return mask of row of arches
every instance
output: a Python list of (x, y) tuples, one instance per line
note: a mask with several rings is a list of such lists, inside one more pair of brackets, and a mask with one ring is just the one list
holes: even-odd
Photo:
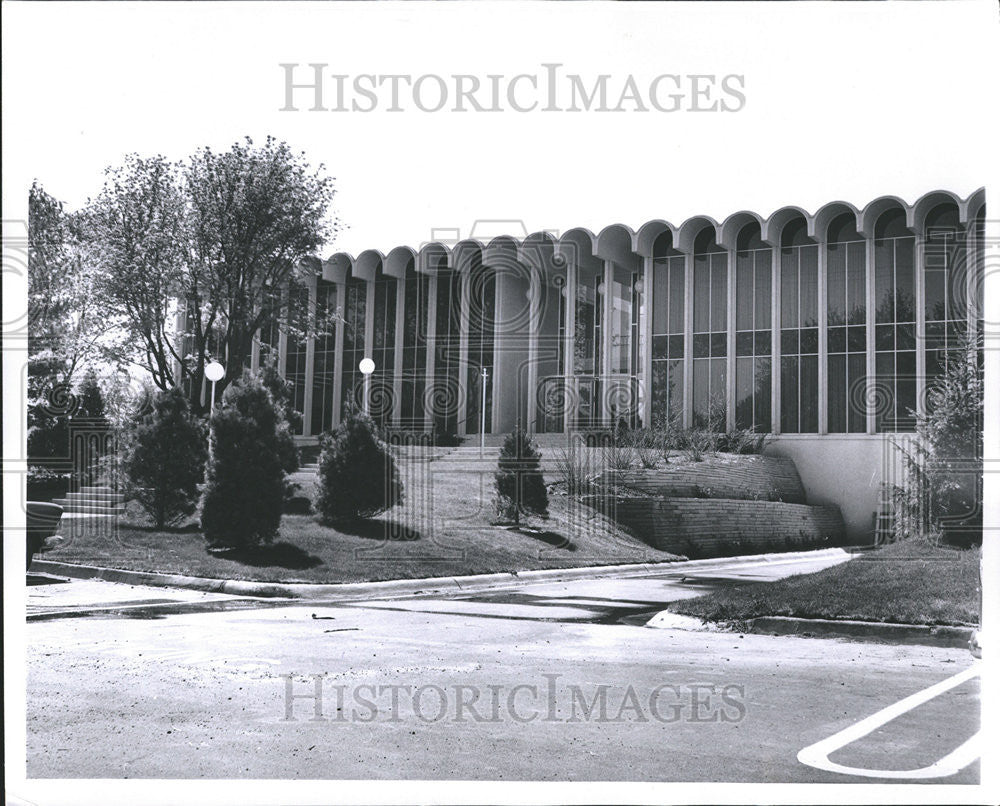
[(379, 388), (386, 390), (384, 416), (397, 423), (461, 433), (507, 429), (511, 418), (541, 430), (560, 430), (631, 409), (644, 423), (675, 416), (687, 423), (706, 422), (720, 406), (727, 425), (781, 433), (851, 433), (906, 429), (905, 413), (916, 404), (923, 378), (938, 371), (936, 346), (973, 321), (972, 296), (982, 288), (953, 256), (934, 266), (933, 247), (977, 237), (985, 214), (982, 189), (963, 199), (948, 191), (932, 191), (910, 205), (895, 196), (880, 197), (862, 208), (836, 201), (813, 213), (787, 206), (765, 218), (744, 210), (720, 222), (698, 215), (676, 226), (664, 221), (649, 221), (637, 230), (615, 224), (596, 234), (584, 229), (491, 239), (363, 251), (356, 257), (342, 252), (305, 264), (316, 303), (341, 307), (345, 322), (299, 367), (309, 429), (313, 435), (339, 419), (339, 411), (363, 390), (356, 362), (363, 355), (375, 358)]
[(418, 247), (398, 246), (385, 253), (376, 249), (364, 250), (355, 257), (347, 252), (335, 252), (323, 261), (313, 261), (313, 265), (328, 282), (343, 282), (348, 275), (372, 281), (379, 272), (402, 279), (408, 268), (430, 275), (447, 269), (464, 273), (479, 263), (491, 264), (517, 262), (542, 268), (560, 268), (566, 260), (612, 260), (625, 263), (644, 257), (661, 257), (674, 253), (699, 253), (834, 241), (892, 237), (902, 234), (923, 235), (943, 209), (951, 209), (961, 225), (980, 217), (985, 204), (985, 190), (981, 188), (965, 198), (943, 189), (928, 192), (911, 204), (896, 196), (882, 196), (859, 208), (846, 201), (831, 202), (811, 213), (798, 206), (786, 206), (765, 217), (751, 211), (739, 211), (719, 222), (707, 215), (694, 216), (677, 225), (658, 219), (647, 222), (635, 230), (623, 224), (612, 224), (596, 234), (585, 228), (573, 228), (560, 235), (545, 231), (532, 234), (520, 240), (512, 236), (500, 236), (486, 242), (467, 238), (456, 243), (430, 242)]

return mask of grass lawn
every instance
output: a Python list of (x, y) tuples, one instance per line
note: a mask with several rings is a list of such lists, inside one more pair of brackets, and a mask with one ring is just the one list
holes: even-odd
[(928, 625), (976, 625), (979, 621), (980, 608), (979, 549), (963, 550), (932, 546), (924, 541), (910, 541), (889, 545), (823, 571), (796, 576), (774, 582), (745, 584), (669, 605), (672, 611), (701, 618), (707, 621), (743, 621), (759, 616), (785, 616), (809, 618), (844, 619)]
[[(126, 515), (117, 521), (63, 521), (59, 532), (68, 538), (65, 544), (41, 557), (48, 560), (136, 570), (178, 573), (214, 578), (294, 582), (352, 582), (674, 560), (677, 556), (653, 549), (592, 511), (559, 494), (550, 496), (550, 517), (529, 521), (534, 531), (515, 531), (492, 525), (492, 475), (450, 471), (445, 463), (410, 461), (400, 463), (406, 500), (377, 519), (345, 531), (324, 526), (312, 515), (285, 515), (276, 542), (254, 552), (232, 553), (209, 552), (196, 524), (172, 531), (156, 531), (134, 503), (129, 504)], [(304, 493), (310, 494), (311, 478), (299, 474)]]

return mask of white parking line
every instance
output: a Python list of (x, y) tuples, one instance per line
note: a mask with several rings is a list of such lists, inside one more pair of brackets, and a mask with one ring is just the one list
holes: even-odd
[(828, 757), (834, 752), (863, 737), (885, 724), (941, 694), (979, 675), (979, 663), (941, 682), (914, 694), (819, 742), (805, 748), (799, 752), (797, 758), (802, 763), (821, 770), (864, 777), (898, 779), (924, 779), (950, 776), (960, 771), (978, 758), (980, 754), (978, 733), (947, 755), (929, 766), (913, 770), (873, 770), (844, 766), (830, 761)]

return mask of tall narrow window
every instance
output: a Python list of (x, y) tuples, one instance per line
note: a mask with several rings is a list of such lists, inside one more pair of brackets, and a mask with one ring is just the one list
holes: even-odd
[(375, 371), (372, 377), (371, 399), (369, 403), (371, 416), (377, 422), (384, 424), (390, 422), (393, 414), (394, 397), (391, 391), (394, 377), (396, 320), (397, 280), (393, 277), (384, 275), (379, 271), (375, 284), (374, 295), (374, 316), (373, 343), (370, 355), (375, 364)]
[(415, 272), (411, 261), (406, 272), (404, 300), (403, 366), (401, 414), (401, 426), (411, 430), (424, 430), (424, 397), (427, 347), (429, 276)]
[(460, 324), (460, 274), (442, 268), (437, 278), (435, 349), (435, 394), (433, 398), (433, 415), (435, 423), (444, 434), (457, 435), (459, 402), (461, 397), (459, 388)]
[(850, 213), (833, 219), (828, 229), (827, 262), (827, 321), (828, 389), (827, 399), (828, 429), (829, 433), (862, 433), (866, 431), (866, 281), (866, 246), (864, 240), (855, 230), (856, 220)]
[(781, 392), (781, 431), (785, 433), (814, 433), (818, 431), (818, 247), (808, 239), (805, 219), (796, 219), (785, 226), (781, 238), (780, 334), (781, 366), (780, 386)]
[(334, 389), (336, 342), (336, 327), (333, 316), (337, 308), (337, 290), (335, 284), (321, 280), (317, 281), (316, 306), (316, 318), (319, 325), (319, 331), (316, 336), (314, 350), (314, 363), (310, 433), (316, 435), (328, 430), (332, 427), (335, 410), (333, 397)]
[(365, 337), (367, 298), (367, 282), (363, 279), (350, 277), (345, 284), (344, 325), (343, 329), (344, 335), (341, 398), (342, 412), (346, 414), (348, 410), (361, 407), (363, 400), (363, 379), (358, 365), (365, 356)]
[[(492, 432), (492, 397), (494, 358), (494, 333), (496, 313), (496, 276), (477, 261), (471, 269), (469, 279), (469, 325), (466, 424), (467, 433), (479, 433), (484, 421), (486, 434)], [(483, 369), (487, 372), (484, 390)], [(485, 396), (485, 413), (482, 407)]]
[(905, 213), (900, 209), (885, 212), (876, 223), (874, 248), (875, 262), (875, 313), (876, 387), (875, 402), (876, 430), (880, 432), (911, 430), (915, 424), (911, 412), (916, 408), (915, 278), (915, 238), (906, 227)]
[(652, 416), (654, 425), (664, 425), (670, 422), (681, 424), (683, 416), (684, 384), (684, 312), (685, 290), (685, 257), (671, 249), (671, 253), (654, 259), (653, 274), (652, 327), (653, 331), (652, 354)]
[(759, 224), (753, 223), (743, 228), (737, 238), (735, 303), (736, 309), (736, 427), (765, 433), (771, 431), (771, 286), (772, 250), (762, 243)]
[(576, 404), (576, 426), (582, 428), (592, 427), (600, 421), (600, 387), (598, 378), (602, 371), (603, 264), (576, 267), (577, 272), (574, 343), (573, 352), (573, 368)]
[(925, 295), (925, 364), (928, 385), (944, 372), (949, 353), (966, 333), (968, 324), (966, 230), (959, 222), (957, 209), (954, 204), (939, 205), (929, 213), (925, 223), (924, 273)]
[(705, 227), (695, 240), (694, 261), (693, 383), (693, 422), (695, 426), (725, 430), (727, 325), (727, 289), (728, 255), (714, 240), (712, 227)]

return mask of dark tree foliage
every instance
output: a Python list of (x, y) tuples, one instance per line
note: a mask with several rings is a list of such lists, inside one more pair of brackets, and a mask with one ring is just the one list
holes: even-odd
[(195, 511), (199, 495), (199, 486), (203, 479), (207, 451), (205, 426), (202, 420), (191, 413), (187, 399), (180, 389), (160, 391), (154, 399), (152, 413), (137, 424), (124, 463), (124, 469), (129, 480), (133, 499), (138, 501), (154, 520), (158, 528), (178, 523)]
[(369, 416), (355, 412), (350, 414), (331, 434), (321, 436), (320, 477), (319, 491), (316, 507), (325, 521), (332, 523), (349, 522), (364, 518), (369, 518), (403, 501), (403, 487), (395, 460), (378, 439), (375, 425)]
[(302, 426), (302, 414), (291, 407), (291, 396), (292, 384), (281, 376), (273, 362), (268, 362), (261, 367), (259, 374), (261, 382), (271, 395), (280, 418), (279, 434), (281, 464), (286, 474), (294, 473), (299, 467), (299, 453), (294, 441), (293, 434), (299, 432)]
[(202, 501), (201, 524), (206, 540), (215, 547), (250, 548), (271, 542), (279, 530), (284, 496), (284, 473), (281, 462), (280, 417), (271, 395), (259, 380), (249, 373), (245, 374), (227, 389), (211, 420), (210, 452)]
[(944, 372), (929, 385), (926, 412), (915, 416), (917, 437), (914, 448), (903, 454), (911, 483), (894, 491), (897, 509), (896, 536), (903, 538), (920, 534), (941, 538), (954, 545), (968, 546), (982, 542), (983, 466), (983, 404), (982, 343), (977, 339), (966, 339), (947, 352)]
[(495, 475), (496, 509), (499, 517), (519, 525), (521, 512), (547, 515), (548, 497), (540, 467), (541, 455), (530, 436), (519, 427), (505, 438), (498, 461), (498, 469)]

